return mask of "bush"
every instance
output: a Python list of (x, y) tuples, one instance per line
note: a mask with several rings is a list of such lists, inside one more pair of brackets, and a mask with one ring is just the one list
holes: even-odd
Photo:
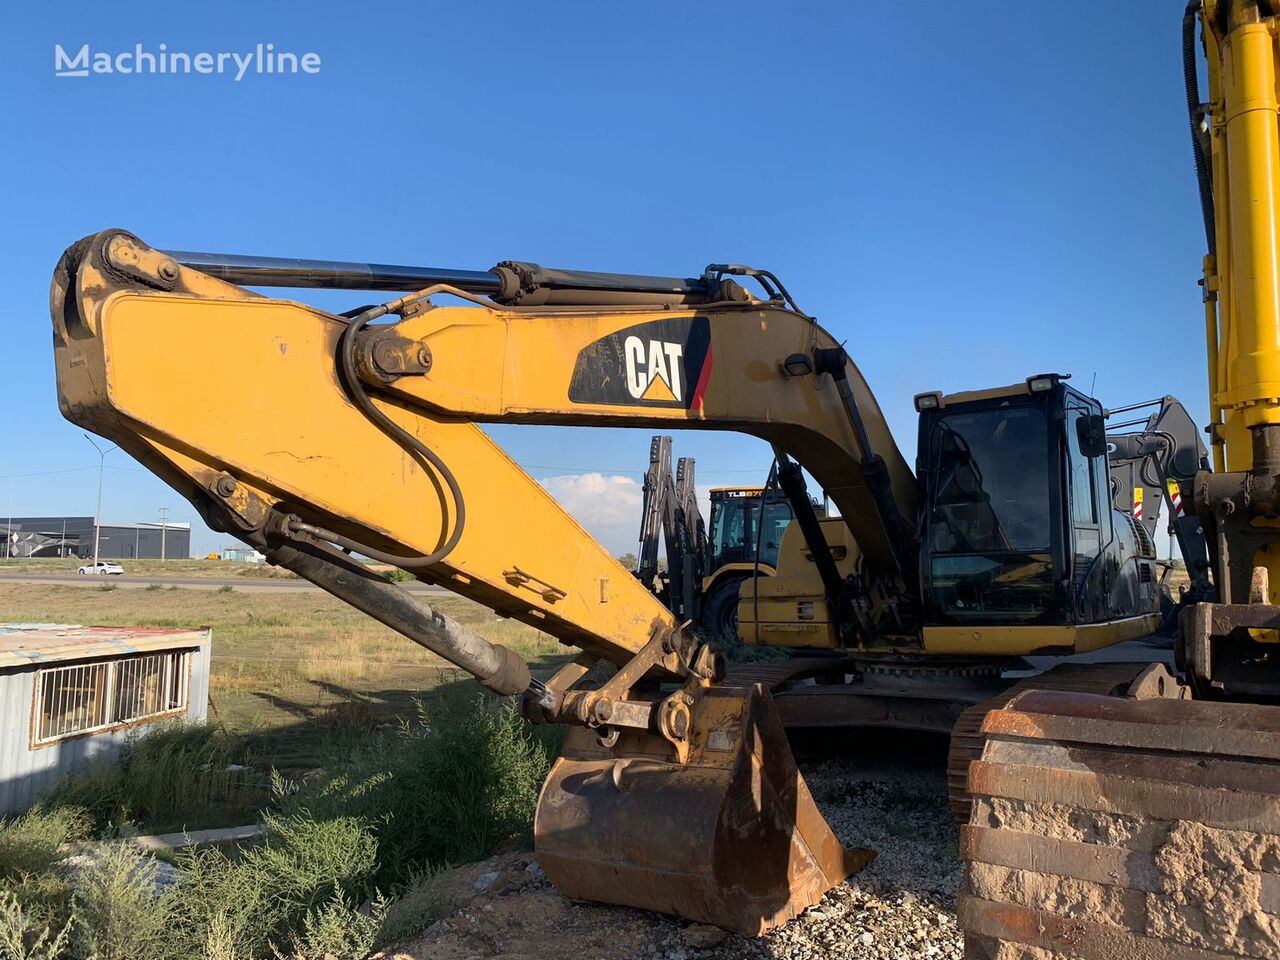
[[(123, 842), (112, 842), (65, 863), (65, 844), (86, 840), (101, 809), (151, 817), (202, 804), (216, 789), (234, 743), (206, 727), (176, 725), (129, 743), (118, 770), (106, 768), (63, 789), (59, 799), (99, 800), (97, 813), (70, 806), (42, 808), (0, 824), (0, 960), (273, 960), (362, 960), (380, 942), (414, 933), (450, 909), (433, 873), (447, 864), (476, 859), (529, 840), (534, 806), (559, 729), (526, 727), (513, 705), (482, 699), (445, 701), (393, 736), (377, 738), (338, 771), (289, 795), (290, 785), (275, 777), (281, 813), (265, 816), (262, 842), (238, 848), (183, 851), (172, 857), (179, 881), (161, 890), (158, 861)], [(393, 904), (378, 890), (402, 889), (403, 896)]]
[(23, 815), (7, 820), (0, 820), (0, 959), (54, 956), (63, 948), (70, 933), (69, 887), (65, 876), (54, 867), (65, 855), (63, 845), (81, 842), (89, 836), (90, 820), (82, 811), (75, 809), (47, 809), (37, 806)]
[(33, 917), (16, 896), (8, 890), (0, 889), (0, 960), (58, 960), (67, 952), (71, 924), (68, 920), (57, 930)]
[(405, 582), (417, 579), (412, 573), (397, 567), (383, 573), (386, 580), (393, 583)]
[(62, 845), (87, 840), (92, 823), (83, 810), (71, 807), (57, 807), (49, 809), (38, 805), (21, 815), (7, 820), (0, 819), (0, 881), (14, 881), (46, 871), (65, 855), (60, 849)]
[(405, 886), (394, 900), (387, 905), (378, 941), (384, 944), (400, 941), (417, 933), (452, 912), (457, 905), (455, 892), (444, 889), (438, 881), (438, 871), (429, 871), (416, 877)]
[(76, 871), (72, 879), (72, 942), (77, 956), (99, 960), (159, 960), (168, 954), (170, 901), (160, 894), (158, 881), (159, 863), (125, 843), (116, 842), (103, 845), (96, 850), (90, 864)]
[[(341, 895), (336, 895), (331, 901), (306, 913), (301, 934), (291, 935), (292, 950), (289, 960), (364, 960), (373, 950), (378, 942), (387, 907), (386, 901), (378, 897), (366, 914), (352, 907)], [(283, 957), (277, 950), (277, 957)]]
[(472, 861), (531, 839), (532, 817), (538, 791), (549, 767), (548, 734), (527, 727), (511, 703), (497, 707), (482, 697), (460, 705), (443, 702), (431, 714), (419, 703), (419, 723), (404, 725), (396, 736), (383, 739), (354, 757), (341, 772), (302, 786), (294, 795), (280, 798), (284, 809), (321, 819), (350, 816), (370, 826), (378, 840), (381, 857), (375, 881), (385, 888), (402, 885), (425, 870), (446, 864)]
[(270, 957), (274, 945), (290, 943), (291, 930), (305, 930), (306, 919), (338, 898), (343, 900), (368, 889), (375, 868), (377, 846), (369, 831), (352, 818), (337, 818), (322, 822), (303, 816), (266, 819), (267, 834), (263, 845), (244, 850), (237, 860), (216, 849), (185, 853), (177, 861), (183, 879), (163, 899), (171, 920), (166, 951), (174, 957), (205, 956), (215, 946), (226, 956)]
[(252, 792), (243, 771), (227, 770), (242, 755), (240, 741), (207, 725), (176, 720), (137, 733), (128, 740), (117, 762), (99, 766), (62, 784), (49, 798), (50, 804), (80, 808), (87, 811), (97, 829), (128, 821), (138, 821), (155, 830), (185, 827), (186, 818), (199, 815), (207, 822), (211, 807), (221, 804), (244, 807)]

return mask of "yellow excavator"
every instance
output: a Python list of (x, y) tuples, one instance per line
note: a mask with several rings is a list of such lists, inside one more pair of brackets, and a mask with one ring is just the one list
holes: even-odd
[[(477, 426), (480, 422), (665, 425), (744, 430), (773, 444), (780, 486), (797, 515), (784, 538), (778, 576), (761, 581), (758, 640), (838, 653), (820, 662), (824, 673), (856, 676), (882, 701), (910, 703), (935, 679), (981, 683), (982, 700), (1003, 687), (1001, 668), (1024, 654), (1066, 656), (1148, 633), (1159, 623), (1152, 551), (1128, 515), (1110, 510), (1102, 408), (1054, 373), (974, 394), (917, 396), (922, 438), (919, 483), (899, 452), (871, 391), (845, 352), (767, 272), (720, 264), (694, 279), (576, 273), (505, 261), (486, 273), (156, 251), (125, 231), (111, 230), (80, 240), (59, 261), (51, 291), (59, 401), (68, 418), (113, 439), (192, 501), (210, 525), (265, 550), (267, 556), (436, 652), (500, 694), (523, 697), (530, 719), (570, 724), (568, 741), (541, 794), (534, 828), (539, 858), (548, 875), (567, 895), (657, 909), (755, 934), (809, 906), (872, 854), (842, 850), (806, 792), (767, 689), (755, 683), (723, 684), (724, 660), (594, 541)], [(518, 656), (471, 633), (351, 558), (352, 553), (397, 566), (554, 635), (582, 653), (553, 677), (538, 681)], [(245, 289), (268, 284), (414, 290), (346, 317)], [(839, 517), (819, 518), (803, 481), (802, 463), (839, 509)], [(617, 667), (603, 683), (586, 683), (598, 660)], [(757, 278), (762, 295), (751, 296), (734, 277)]]
[[(567, 896), (655, 909), (755, 935), (798, 914), (875, 854), (842, 847), (815, 806), (786, 743), (783, 705), (835, 690), (853, 723), (954, 728), (951, 770), (970, 882), (961, 906), (973, 956), (1273, 956), (1280, 947), (1280, 711), (1276, 653), (1280, 622), (1269, 578), (1280, 536), (1280, 262), (1275, 23), (1268, 3), (1206, 1), (1187, 8), (1185, 36), (1204, 24), (1211, 98), (1200, 105), (1190, 40), (1188, 95), (1211, 249), (1204, 274), (1216, 467), (1184, 485), (1210, 545), (1212, 595), (1193, 590), (1181, 613), (1175, 673), (1156, 658), (1108, 659), (1103, 649), (1150, 634), (1161, 622), (1155, 553), (1144, 526), (1111, 502), (1106, 411), (1057, 373), (1034, 374), (1007, 386), (956, 394), (920, 392), (916, 471), (902, 457), (872, 392), (842, 345), (805, 313), (773, 273), (725, 263), (686, 279), (562, 270), (508, 260), (485, 272), (159, 250), (118, 229), (76, 242), (58, 263), (50, 292), (59, 403), (66, 417), (113, 440), (189, 499), (208, 522), (457, 665), (497, 694), (521, 697), (526, 718), (571, 728), (538, 801), (534, 838), (544, 871)], [(774, 674), (726, 672), (723, 658), (587, 534), (485, 434), (482, 423), (738, 430), (771, 443), (794, 520), (783, 535), (776, 576), (743, 585), (738, 612), (743, 639), (806, 651)], [(470, 632), (353, 559), (353, 554), (396, 566), (552, 634), (579, 654), (552, 677), (534, 678), (519, 656)], [(256, 292), (271, 287), (384, 291), (391, 300), (340, 314)], [(817, 516), (803, 472), (822, 486), (839, 516)]]

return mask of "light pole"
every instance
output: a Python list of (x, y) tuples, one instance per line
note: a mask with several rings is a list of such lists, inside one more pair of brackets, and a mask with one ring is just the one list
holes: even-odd
[(167, 524), (168, 508), (160, 508), (160, 517), (162, 529), (161, 556), (161, 561), (165, 563), (166, 557), (166, 544)]
[(93, 446), (100, 456), (100, 465), (97, 504), (94, 525), (94, 573), (98, 573), (97, 566), (99, 559), (101, 505), (103, 490), (103, 481), (105, 466), (105, 456), (118, 447), (114, 445), (104, 449), (86, 433), (85, 437)]

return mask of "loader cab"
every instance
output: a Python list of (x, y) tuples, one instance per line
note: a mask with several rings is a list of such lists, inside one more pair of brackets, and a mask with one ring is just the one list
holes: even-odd
[(710, 518), (707, 562), (704, 567), (709, 575), (730, 564), (753, 564), (758, 556), (761, 564), (775, 569), (783, 532), (794, 517), (791, 506), (780, 490), (757, 487), (714, 488), (710, 494)]
[(920, 417), (917, 471), (921, 487), (921, 590), (925, 625), (1070, 625), (1096, 623), (1147, 612), (1151, 592), (1137, 589), (1137, 570), (1120, 569), (1140, 552), (1125, 517), (1116, 517), (1111, 506), (1105, 434), (1100, 403), (1067, 386), (1065, 376), (1046, 374), (1009, 387), (944, 396), (933, 392), (915, 397)]

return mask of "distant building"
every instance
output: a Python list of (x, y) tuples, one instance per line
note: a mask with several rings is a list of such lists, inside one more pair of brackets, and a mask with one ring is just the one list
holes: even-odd
[[(84, 558), (93, 558), (95, 535), (93, 517), (0, 517), (0, 557), (51, 557), (70, 556)], [(100, 528), (98, 555), (105, 559), (159, 559), (163, 557), (185, 559), (190, 556), (190, 523), (103, 523)]]
[(266, 555), (252, 547), (246, 546), (231, 546), (221, 549), (221, 559), (225, 560), (246, 562), (262, 564), (266, 562)]
[(118, 755), (128, 737), (144, 733), (149, 726), (168, 718), (206, 719), (211, 632), (139, 627), (118, 628), (52, 624), (0, 624), (0, 816), (23, 810), (65, 778)]

